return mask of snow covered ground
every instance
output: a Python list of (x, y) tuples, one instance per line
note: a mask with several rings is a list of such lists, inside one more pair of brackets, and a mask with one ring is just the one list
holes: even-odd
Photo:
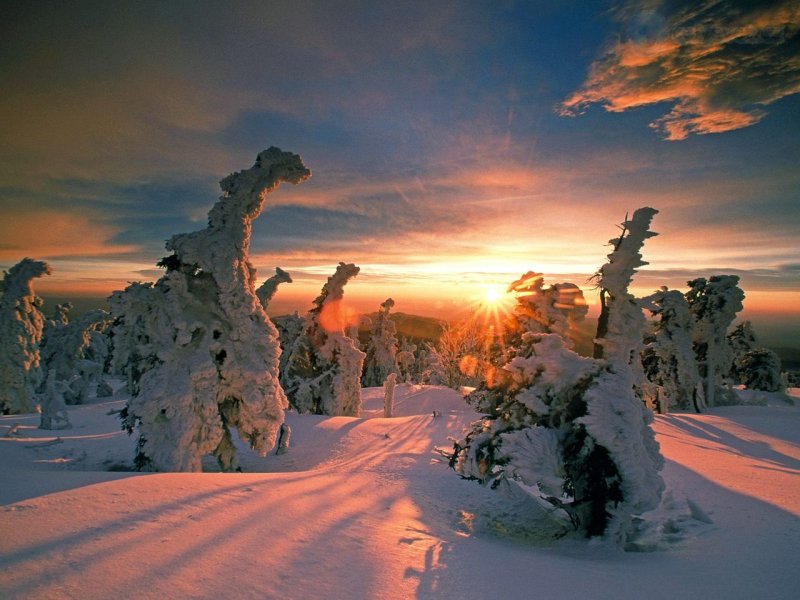
[(240, 446), (244, 473), (142, 474), (128, 472), (135, 441), (119, 430), (117, 414), (125, 397), (70, 408), (71, 429), (53, 432), (38, 430), (38, 415), (0, 416), (0, 598), (315, 598), (338, 599), (377, 598), (614, 598), (790, 599), (798, 597), (800, 579), (800, 408), (771, 395), (766, 406), (719, 407), (704, 415), (678, 414), (657, 417), (655, 428), (667, 464), (663, 474), (669, 488), (650, 552), (626, 552), (582, 539), (547, 540), (523, 528), (524, 508), (473, 482), (460, 480), (435, 451), (477, 416), (454, 391), (445, 388), (398, 386), (394, 419), (382, 419), (382, 389), (364, 390), (364, 418), (286, 415), (293, 432), (289, 454), (259, 458)]

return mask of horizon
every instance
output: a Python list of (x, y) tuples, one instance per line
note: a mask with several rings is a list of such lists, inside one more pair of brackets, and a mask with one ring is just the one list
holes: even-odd
[(664, 286), (685, 291), (687, 280), (719, 274), (737, 274), (747, 298), (741, 318), (764, 324), (789, 345), (800, 345), (800, 211), (797, 207), (800, 105), (797, 41), (800, 36), (800, 7), (789, 0), (756, 3), (615, 1), (596, 2), (448, 3), (440, 5), (348, 2), (194, 4), (145, 2), (121, 6), (83, 1), (69, 4), (7, 3), (0, 9), (0, 69), (9, 90), (0, 100), (0, 269), (8, 269), (26, 256), (51, 263), (53, 274), (33, 282), (38, 296), (102, 298), (134, 281), (157, 281), (165, 240), (203, 227), (224, 175), (251, 167), (258, 152), (273, 145), (300, 155), (313, 174), (308, 182), (275, 190), (254, 226), (249, 256), (262, 282), (281, 266), (295, 281), (280, 287), (269, 313), (305, 311), (339, 261), (356, 263), (362, 271), (345, 289), (345, 302), (363, 314), (391, 296), (398, 312), (455, 320), (484, 303), (487, 288), (503, 288), (527, 271), (543, 272), (546, 285), (570, 280), (583, 289), (593, 315), (598, 309), (589, 279), (602, 264), (625, 216), (646, 205), (659, 210), (642, 253), (648, 265), (639, 271), (630, 290), (639, 297)]

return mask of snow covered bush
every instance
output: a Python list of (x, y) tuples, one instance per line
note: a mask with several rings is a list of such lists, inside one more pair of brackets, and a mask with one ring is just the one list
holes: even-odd
[(709, 407), (715, 405), (723, 378), (728, 374), (733, 361), (732, 352), (726, 338), (728, 328), (743, 307), (744, 292), (738, 287), (739, 277), (732, 275), (715, 275), (708, 279), (700, 278), (688, 282), (690, 289), (685, 295), (693, 317), (693, 343), (701, 376), (705, 383), (705, 401)]
[(462, 477), (527, 494), (540, 509), (538, 518), (563, 525), (563, 533), (570, 524), (588, 536), (603, 536), (623, 544), (632, 529), (632, 517), (657, 507), (664, 485), (659, 473), (663, 463), (651, 426), (652, 414), (634, 393), (637, 379), (631, 363), (640, 346), (643, 315), (626, 289), (636, 267), (643, 264), (639, 250), (647, 234), (653, 209), (640, 209), (629, 222), (598, 278), (604, 294), (605, 329), (597, 341), (604, 359), (584, 358), (572, 351), (561, 335), (537, 332), (542, 322), (527, 317), (524, 311), (517, 313), (515, 328), (520, 331), (518, 344), (507, 351), (508, 361), (470, 397), (470, 403), (487, 413), (484, 418), (474, 424), (463, 440), (456, 441), (449, 463)]
[(384, 418), (390, 418), (393, 416), (394, 398), (397, 374), (395, 373), (390, 373), (387, 377), (383, 385), (384, 391)]
[(298, 412), (342, 416), (359, 416), (361, 411), (361, 376), (365, 354), (358, 348), (357, 342), (344, 334), (345, 323), (341, 308), (345, 284), (361, 271), (356, 265), (341, 262), (323, 287), (321, 293), (314, 301), (314, 306), (307, 315), (302, 334), (296, 338), (290, 349), (286, 367), (285, 388), (290, 403)]
[(395, 303), (391, 297), (382, 303), (375, 319), (372, 324), (369, 340), (367, 344), (362, 381), (362, 387), (377, 387), (383, 385), (388, 375), (400, 373), (397, 359), (398, 343), (395, 324), (391, 319), (389, 313)]
[(114, 326), (114, 366), (119, 371), (125, 373), (132, 396), (122, 415), (125, 428), (139, 431), (138, 465), (166, 471), (199, 471), (203, 455), (213, 454), (224, 471), (238, 467), (230, 430), (235, 427), (240, 437), (262, 456), (273, 447), (287, 401), (278, 381), (279, 348), (276, 331), (255, 295), (256, 272), (248, 259), (252, 221), (260, 215), (268, 196), (283, 182), (300, 183), (311, 175), (298, 156), (273, 147), (259, 154), (253, 167), (230, 175), (220, 182), (223, 194), (209, 212), (208, 226), (204, 230), (173, 236), (165, 245), (172, 253), (159, 263), (167, 271), (156, 284), (135, 284), (111, 297)]
[(654, 332), (645, 349), (642, 356), (646, 376), (658, 389), (658, 404), (659, 412), (667, 412), (671, 408), (699, 410), (703, 404), (702, 399), (703, 392), (700, 383), (700, 377), (692, 343), (692, 330), (693, 322), (687, 301), (681, 292), (664, 288), (644, 299), (643, 304), (657, 319), (654, 324)]
[(19, 414), (33, 411), (35, 407), (35, 392), (42, 383), (43, 376), (40, 364), (40, 346), (45, 320), (41, 310), (42, 300), (34, 294), (33, 279), (51, 274), (51, 268), (46, 262), (25, 258), (5, 272), (0, 285), (0, 414)]
[(736, 370), (740, 383), (749, 389), (771, 392), (783, 391), (785, 386), (781, 374), (781, 361), (777, 354), (771, 350), (764, 348), (757, 348), (746, 353), (736, 364)]
[(65, 428), (70, 426), (70, 422), (63, 395), (63, 387), (58, 379), (54, 369), (49, 369), (44, 392), (39, 396), (40, 402), (40, 429), (48, 430)]

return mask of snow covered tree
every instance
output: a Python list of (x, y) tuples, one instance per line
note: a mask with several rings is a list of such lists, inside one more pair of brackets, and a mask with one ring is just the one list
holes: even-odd
[(361, 411), (361, 376), (365, 355), (358, 347), (356, 342), (344, 333), (345, 324), (341, 306), (346, 283), (361, 271), (356, 265), (341, 262), (323, 287), (321, 293), (314, 301), (314, 305), (306, 318), (303, 332), (292, 345), (287, 365), (285, 389), (291, 406), (301, 413), (323, 414), (341, 416), (359, 416)]
[(783, 391), (785, 386), (781, 374), (781, 361), (777, 354), (771, 350), (764, 348), (756, 348), (746, 353), (736, 364), (736, 370), (740, 383), (749, 389), (773, 392)]
[(659, 412), (666, 412), (672, 407), (698, 410), (702, 404), (702, 386), (692, 343), (692, 330), (693, 322), (687, 301), (681, 292), (664, 288), (644, 299), (643, 304), (657, 319), (654, 324), (654, 335), (647, 345), (643, 354), (643, 360), (647, 378), (659, 388), (659, 397), (664, 399), (659, 408)]
[(157, 302), (159, 297), (154, 290), (152, 283), (133, 282), (123, 291), (114, 291), (108, 300), (113, 320), (110, 335), (112, 344), (111, 373), (125, 378), (127, 391), (132, 395), (139, 395), (139, 382), (143, 374), (155, 368), (160, 360), (156, 348), (171, 345), (170, 329), (160, 330), (150, 322), (153, 304)]
[(727, 330), (737, 314), (743, 307), (744, 292), (738, 287), (739, 277), (732, 275), (714, 275), (710, 279), (700, 278), (688, 282), (690, 289), (685, 295), (694, 319), (693, 334), (693, 343), (701, 376), (705, 383), (705, 400), (708, 406), (714, 406), (718, 395), (718, 389), (723, 376), (727, 374), (732, 363), (732, 351), (726, 340)]
[(167, 270), (155, 285), (135, 284), (113, 296), (115, 367), (125, 373), (133, 394), (122, 415), (124, 428), (139, 431), (138, 465), (166, 471), (199, 471), (203, 455), (214, 454), (223, 470), (236, 470), (237, 462), (230, 429), (235, 427), (239, 436), (263, 457), (273, 446), (284, 415), (287, 400), (278, 382), (279, 347), (275, 327), (269, 321), (255, 293), (256, 272), (248, 259), (252, 221), (259, 216), (269, 195), (283, 182), (298, 184), (311, 175), (298, 156), (273, 147), (259, 154), (253, 167), (225, 177), (220, 183), (223, 194), (209, 212), (207, 229), (173, 236), (165, 246), (173, 253), (158, 263)]
[(68, 404), (81, 404), (87, 400), (90, 388), (95, 386), (99, 383), (107, 361), (109, 350), (106, 332), (111, 322), (111, 314), (100, 309), (87, 312), (76, 319), (69, 320), (66, 305), (58, 305), (56, 318), (46, 324), (41, 344), (41, 362), (44, 370), (54, 370), (58, 381), (67, 383), (68, 388), (63, 395)]
[(445, 323), (437, 344), (426, 344), (426, 366), (421, 377), (423, 382), (433, 385), (442, 385), (456, 389), (461, 387), (478, 385), (490, 367), (488, 359), (489, 341), (476, 320), (468, 320), (457, 324)]
[(569, 347), (573, 347), (578, 323), (584, 319), (588, 311), (588, 306), (584, 298), (582, 290), (576, 285), (571, 283), (559, 283), (545, 287), (542, 274), (529, 271), (509, 286), (508, 291), (514, 293), (517, 303), (514, 309), (514, 318), (507, 324), (506, 345), (513, 346), (518, 342), (514, 340), (525, 332), (536, 333), (555, 333), (562, 336)]
[(401, 338), (398, 344), (397, 361), (400, 381), (404, 383), (411, 383), (418, 382), (423, 369), (418, 367), (418, 346), (406, 338)]
[(256, 291), (256, 295), (261, 303), (263, 308), (266, 310), (268, 305), (281, 283), (292, 283), (292, 279), (289, 273), (278, 267), (276, 267), (276, 274), (267, 279)]
[(509, 350), (507, 363), (498, 369), (490, 386), (485, 383), (469, 397), (471, 403), (488, 413), (484, 420), (474, 423), (464, 440), (456, 442), (449, 462), (462, 476), (527, 494), (541, 510), (541, 519), (571, 524), (588, 536), (603, 535), (622, 544), (631, 530), (632, 517), (658, 506), (664, 485), (659, 473), (663, 463), (651, 426), (652, 416), (633, 391), (636, 381), (630, 358), (639, 352), (642, 314), (626, 289), (636, 267), (643, 264), (639, 252), (654, 211), (643, 208), (635, 213), (598, 276), (606, 310), (604, 336), (598, 339), (604, 359), (583, 358), (568, 348), (562, 336), (528, 331), (521, 334), (519, 344)]
[(732, 362), (730, 370), (730, 375), (740, 384), (737, 366), (747, 353), (758, 348), (759, 348), (754, 330), (750, 321), (744, 321), (740, 323), (726, 336), (728, 344), (731, 350)]
[(25, 258), (5, 272), (0, 285), (0, 414), (19, 414), (33, 411), (35, 407), (35, 392), (42, 383), (43, 375), (40, 365), (40, 346), (45, 320), (41, 311), (42, 299), (36, 296), (33, 287), (33, 279), (51, 274), (51, 268), (46, 262)]
[(398, 342), (396, 335), (396, 325), (391, 319), (389, 313), (395, 303), (391, 297), (382, 303), (375, 319), (372, 324), (369, 340), (367, 344), (362, 381), (362, 387), (377, 387), (383, 385), (389, 373), (399, 374), (399, 368), (397, 360)]
[(303, 332), (305, 328), (305, 319), (295, 311), (293, 314), (281, 316), (274, 319), (274, 323), (278, 332), (281, 351), (279, 366), (279, 380), (281, 385), (284, 390), (288, 389), (291, 385), (291, 376), (289, 372), (289, 368), (293, 361), (291, 356), (302, 351), (300, 347), (304, 344)]

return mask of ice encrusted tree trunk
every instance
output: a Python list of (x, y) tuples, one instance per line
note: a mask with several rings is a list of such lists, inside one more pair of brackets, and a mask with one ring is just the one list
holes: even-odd
[(396, 325), (391, 319), (389, 313), (395, 303), (391, 297), (382, 303), (375, 319), (372, 324), (369, 340), (367, 344), (362, 381), (362, 387), (377, 387), (383, 385), (388, 375), (393, 373), (398, 375), (399, 369), (397, 358), (398, 348), (398, 341), (396, 335)]
[(732, 360), (732, 351), (727, 342), (726, 336), (728, 328), (734, 320), (737, 313), (743, 309), (744, 292), (738, 287), (739, 277), (734, 275), (715, 275), (708, 279), (700, 278), (688, 282), (690, 289), (685, 295), (694, 319), (693, 334), (694, 348), (701, 375), (705, 383), (705, 400), (708, 406), (714, 406), (717, 401), (719, 387), (723, 376), (728, 374)]
[(256, 295), (261, 303), (262, 307), (266, 310), (271, 300), (277, 291), (278, 287), (281, 283), (292, 283), (292, 279), (289, 273), (278, 267), (276, 267), (276, 273), (265, 281), (256, 291)]
[(267, 317), (255, 293), (256, 272), (248, 259), (252, 221), (260, 215), (268, 196), (283, 182), (297, 184), (311, 176), (299, 156), (273, 147), (259, 154), (253, 167), (230, 175), (220, 182), (223, 194), (210, 211), (207, 229), (171, 237), (166, 246), (172, 253), (159, 263), (167, 272), (155, 285), (135, 284), (112, 298), (116, 368), (125, 372), (133, 395), (123, 413), (124, 427), (140, 432), (137, 464), (163, 471), (200, 471), (202, 456), (213, 453), (223, 470), (236, 470), (237, 460), (230, 430), (235, 427), (239, 435), (262, 457), (273, 447), (287, 401), (278, 381), (279, 348), (276, 330)]
[(661, 412), (667, 412), (670, 408), (693, 409), (699, 412), (703, 404), (703, 394), (699, 372), (692, 343), (692, 334), (693, 320), (686, 299), (680, 291), (664, 288), (643, 299), (643, 303), (656, 319), (654, 326), (654, 336), (647, 345), (643, 354), (647, 378), (661, 389), (658, 397), (663, 397), (666, 406), (660, 407)]
[(321, 293), (314, 301), (314, 307), (309, 311), (302, 334), (295, 340), (287, 363), (286, 392), (291, 406), (299, 412), (340, 416), (361, 416), (361, 376), (365, 355), (357, 346), (357, 342), (345, 335), (344, 330), (345, 324), (341, 306), (346, 283), (361, 271), (356, 265), (341, 262), (323, 287)]
[[(659, 471), (664, 463), (650, 425), (652, 416), (635, 394), (630, 357), (640, 343), (636, 318), (627, 338), (625, 323), (629, 316), (627, 283), (642, 259), (638, 253), (641, 244), (618, 243), (609, 261), (615, 266), (600, 270), (600, 283), (607, 295), (607, 325), (612, 337), (603, 339), (604, 360), (581, 357), (567, 347), (562, 336), (529, 331), (521, 334), (519, 346), (510, 349), (508, 362), (498, 371), (492, 386), (483, 385), (473, 393), (472, 404), (491, 408), (484, 420), (474, 423), (464, 440), (455, 442), (450, 464), (463, 476), (530, 497), (540, 509), (537, 526), (553, 535), (562, 535), (569, 523), (589, 537), (602, 535), (622, 545), (632, 530), (632, 517), (657, 507), (664, 487)], [(638, 228), (649, 226), (650, 218), (635, 217), (629, 228), (642, 242), (648, 236)]]
[(51, 274), (51, 268), (46, 262), (25, 258), (5, 272), (0, 285), (0, 414), (17, 414), (31, 412), (35, 409), (35, 393), (44, 380), (40, 364), (40, 346), (45, 320), (41, 310), (42, 300), (36, 296), (33, 287), (33, 279)]

